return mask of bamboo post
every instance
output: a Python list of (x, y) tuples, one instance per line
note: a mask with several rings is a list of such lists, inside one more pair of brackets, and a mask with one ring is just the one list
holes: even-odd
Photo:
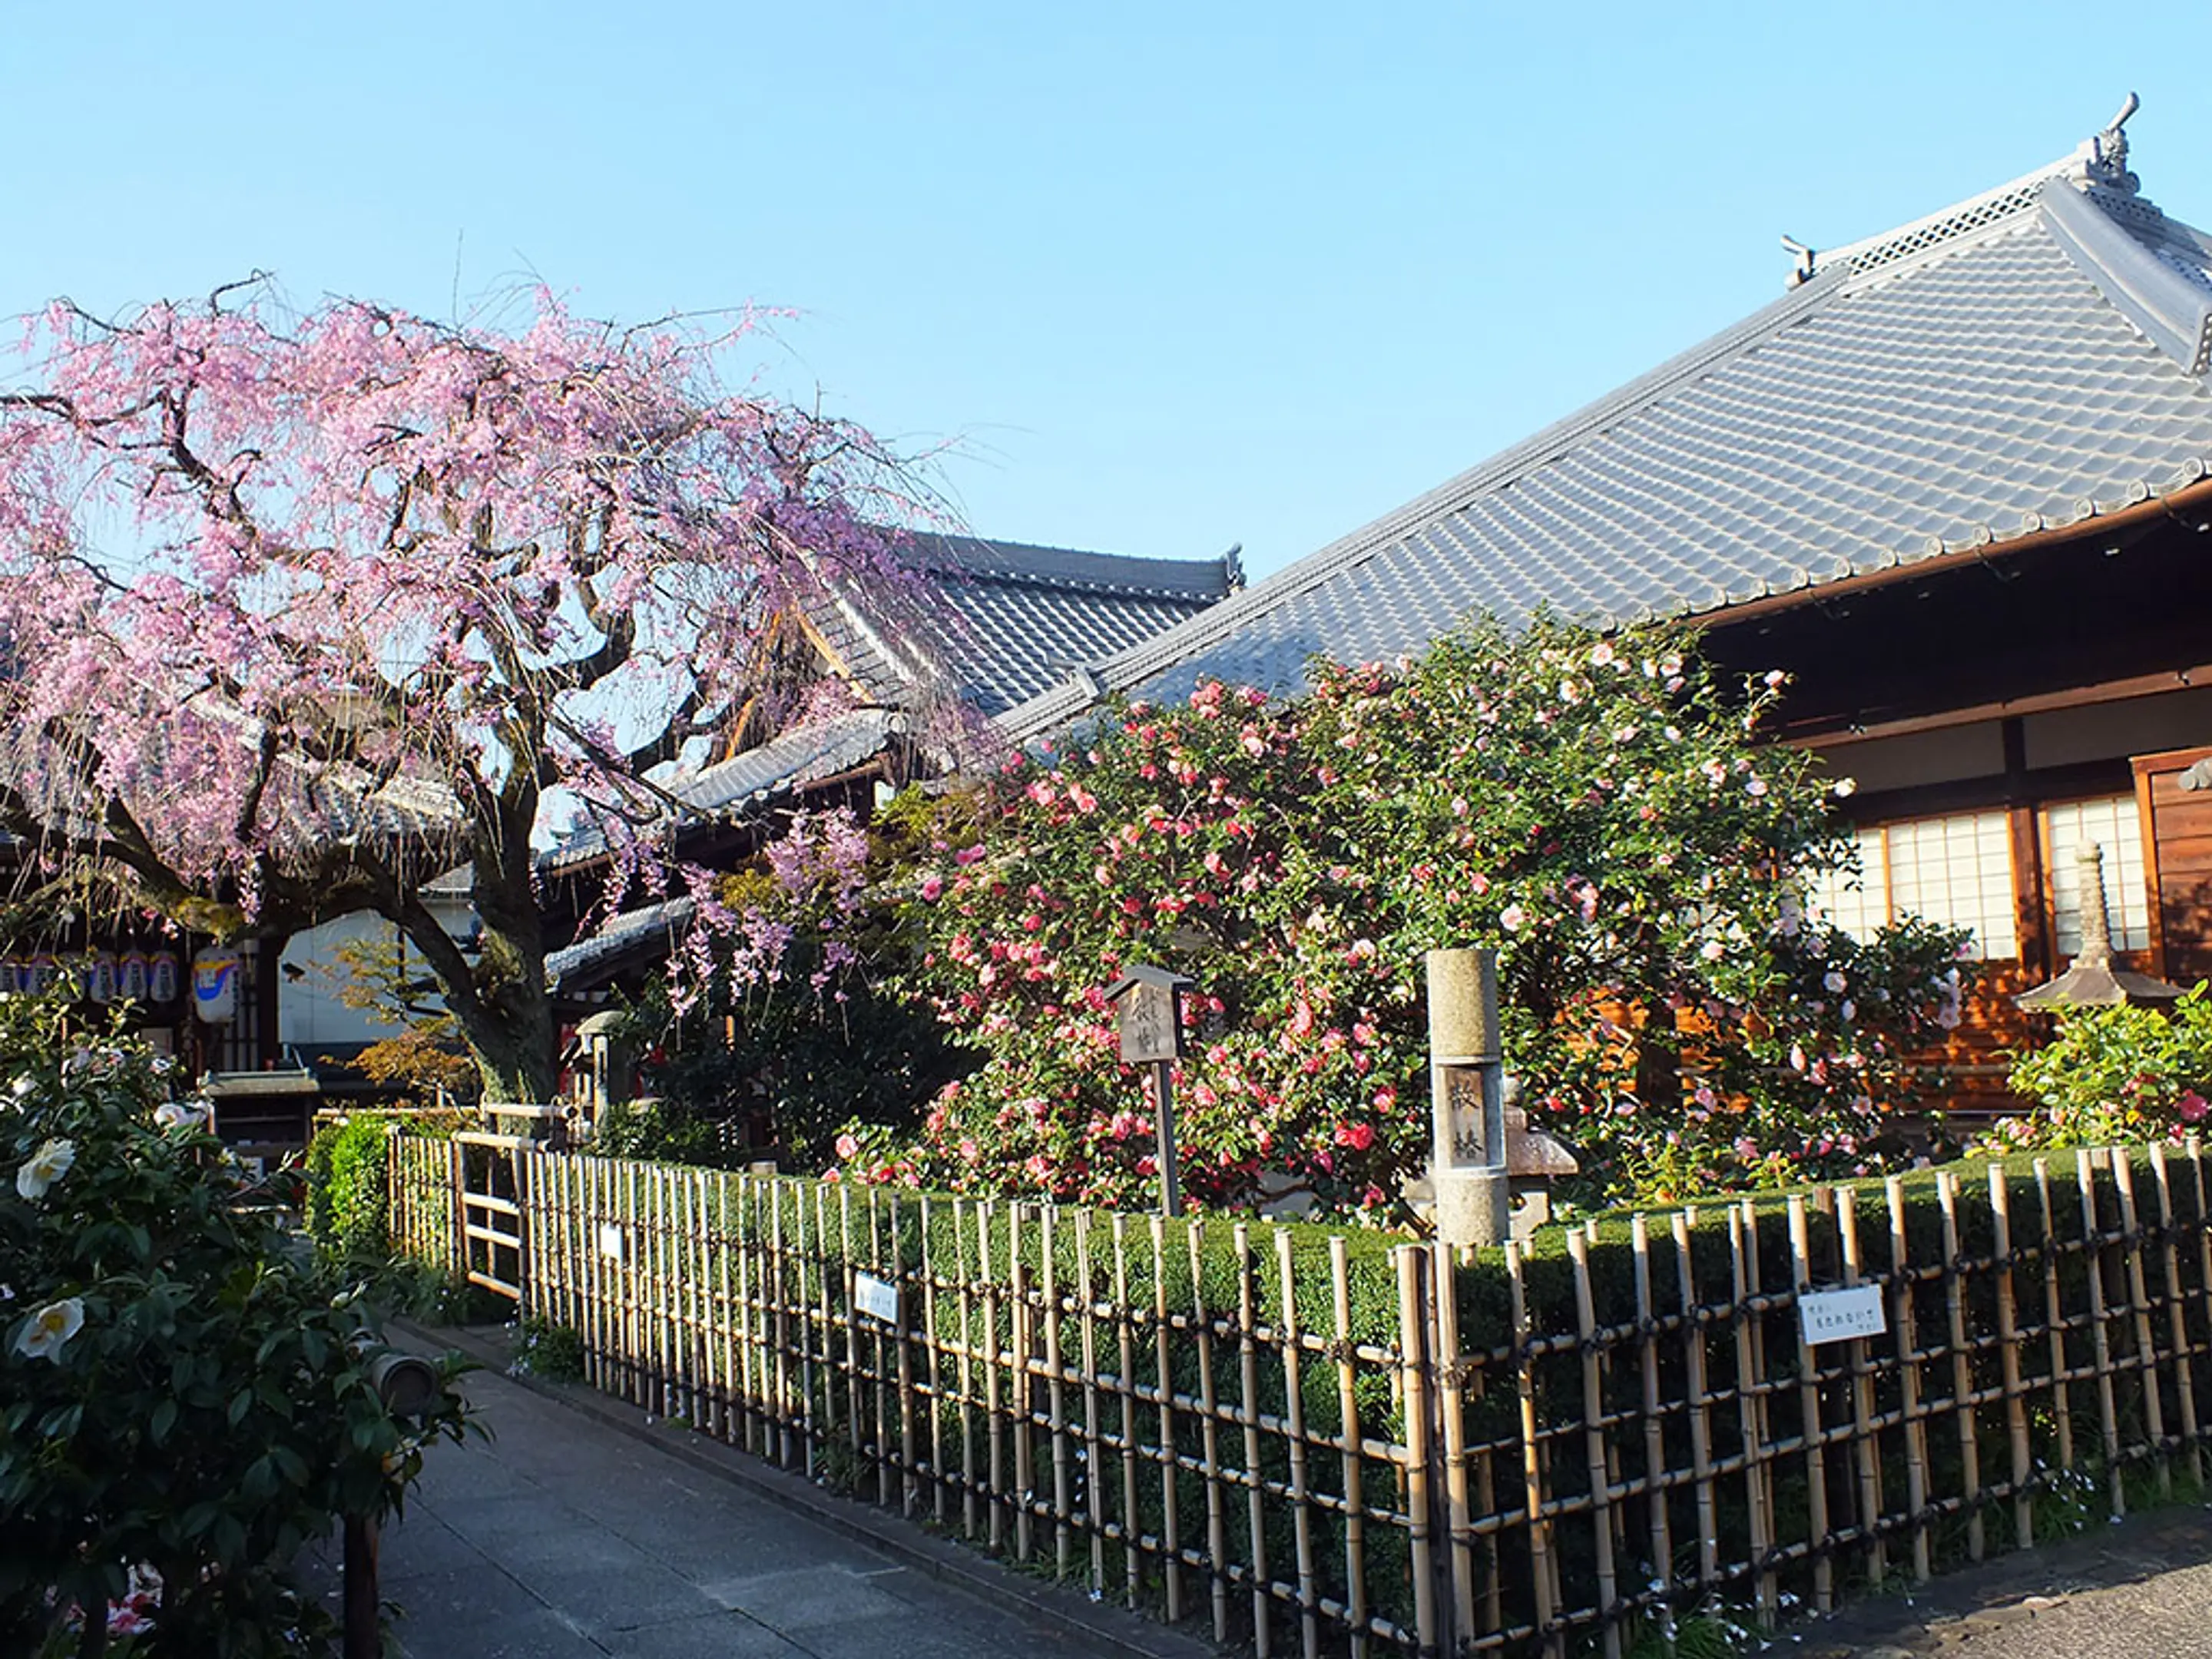
[(2176, 1381), (2176, 1391), (2182, 1438), (2186, 1449), (2191, 1490), (2201, 1490), (2204, 1479), (2193, 1383), (2192, 1346), (2189, 1339), (2185, 1313), (2186, 1298), (2175, 1237), (2175, 1215), (2169, 1166), (2165, 1147), (2154, 1140), (2148, 1152), (2158, 1202), (2164, 1294)]
[(1000, 1407), (999, 1291), (992, 1265), (992, 1237), (997, 1205), (987, 1200), (975, 1205), (980, 1272), (982, 1280), (982, 1324), (985, 1422), (988, 1447), (989, 1544), (994, 1553), (1005, 1547), (1006, 1472), (1006, 1429)]
[(960, 1336), (957, 1359), (959, 1399), (958, 1423), (961, 1455), (962, 1522), (963, 1535), (972, 1540), (978, 1531), (978, 1499), (981, 1488), (974, 1432), (974, 1408), (975, 1399), (975, 1360), (981, 1342), (976, 1319), (977, 1305), (972, 1287), (978, 1279), (988, 1279), (988, 1268), (979, 1265), (975, 1273), (967, 1271), (967, 1247), (969, 1207), (964, 1200), (952, 1200), (952, 1237), (956, 1243), (953, 1269), (956, 1282)]
[(1169, 1623), (1178, 1623), (1183, 1616), (1182, 1567), (1177, 1486), (1179, 1453), (1176, 1425), (1170, 1328), (1167, 1296), (1167, 1264), (1164, 1218), (1148, 1217), (1153, 1259), (1154, 1317), (1157, 1402), (1163, 1515), (1163, 1555)]
[[(1854, 1449), (1860, 1526), (1869, 1546), (1869, 1574), (1871, 1583), (1879, 1588), (1887, 1576), (1887, 1545), (1878, 1528), (1883, 1509), (1880, 1451), (1874, 1422), (1874, 1385), (1864, 1338), (1851, 1338), (1845, 1346), (1851, 1382)], [(1843, 1260), (1843, 1284), (1856, 1288), (1863, 1280), (1863, 1261), (1857, 1222), (1856, 1189), (1848, 1186), (1834, 1188), (1836, 1221)]]
[(1777, 1613), (1778, 1591), (1771, 1556), (1775, 1542), (1772, 1515), (1766, 1480), (1767, 1443), (1759, 1390), (1764, 1375), (1753, 1326), (1759, 1316), (1749, 1303), (1758, 1293), (1755, 1216), (1747, 1205), (1728, 1208), (1734, 1301), (1731, 1316), (1735, 1341), (1735, 1382), (1751, 1555), (1754, 1569), (1754, 1602), (1760, 1621), (1771, 1627)]
[[(815, 1267), (815, 1295), (812, 1309), (812, 1337), (808, 1348), (817, 1354), (822, 1369), (820, 1408), (821, 1417), (814, 1439), (825, 1443), (839, 1426), (836, 1402), (837, 1363), (834, 1340), (839, 1323), (833, 1309), (833, 1280), (845, 1279), (843, 1258), (833, 1258), (824, 1184), (812, 1183), (813, 1233), (811, 1257)], [(851, 1345), (851, 1321), (844, 1321), (848, 1341), (846, 1374), (848, 1397), (845, 1420), (847, 1442), (857, 1458), (862, 1448)], [(839, 1183), (841, 1199), (849, 1196), (849, 1188)], [(849, 1307), (849, 1282), (846, 1285)]]
[(2133, 1319), (2135, 1347), (2148, 1440), (2154, 1454), (2154, 1477), (2160, 1499), (2171, 1498), (2172, 1487), (2155, 1342), (2143, 1258), (2139, 1214), (2135, 1197), (2131, 1156), (2125, 1147), (2113, 1147), (2108, 1154), (2121, 1212), (2127, 1285)]
[(1466, 1406), (1461, 1377), (1465, 1363), (1457, 1326), (1455, 1247), (1439, 1239), (1431, 1244), (1430, 1275), (1434, 1303), (1435, 1368), (1442, 1431), (1443, 1470), (1447, 1528), (1444, 1540), (1453, 1593), (1453, 1627), (1464, 1640), (1478, 1630), (1474, 1604), (1474, 1563), (1466, 1438)]
[(1058, 1279), (1056, 1238), (1056, 1206), (1044, 1206), (1041, 1211), (1042, 1313), (1047, 1372), (1047, 1397), (1050, 1419), (1055, 1570), (1063, 1579), (1070, 1571), (1073, 1547), (1072, 1510), (1073, 1466), (1067, 1414), (1061, 1327), (1064, 1311)]
[(1620, 1638), (1616, 1616), (1619, 1596), (1613, 1530), (1613, 1502), (1608, 1468), (1603, 1390), (1599, 1367), (1595, 1313), (1588, 1256), (1589, 1239), (1582, 1231), (1571, 1231), (1566, 1237), (1575, 1280), (1577, 1314), (1581, 1345), (1582, 1397), (1585, 1447), (1590, 1486), (1599, 1614), (1607, 1659), (1620, 1659)]
[(1406, 1245), (1393, 1249), (1400, 1295), (1400, 1374), (1405, 1417), (1405, 1490), (1417, 1640), (1423, 1653), (1437, 1652), (1440, 1643), (1431, 1548), (1426, 1392), (1423, 1352), (1427, 1320), (1422, 1279), (1423, 1253), (1418, 1246)]
[[(936, 1469), (933, 1445), (938, 1424), (933, 1386), (926, 1403), (916, 1395), (910, 1332), (914, 1322), (908, 1312), (908, 1277), (904, 1268), (901, 1236), (902, 1219), (899, 1199), (895, 1194), (889, 1200), (889, 1259), (882, 1264), (894, 1284), (900, 1287), (897, 1322), (894, 1333), (897, 1395), (896, 1412), (900, 1444), (902, 1515), (912, 1518), (921, 1498), (917, 1445), (916, 1413), (926, 1406), (929, 1412), (933, 1443), (932, 1470)], [(929, 1343), (927, 1313), (931, 1295), (924, 1267), (920, 1287), (923, 1304), (925, 1341)]]
[(2033, 1461), (2022, 1386), (2016, 1316), (2008, 1185), (2002, 1160), (1990, 1162), (1987, 1171), (1996, 1261), (1994, 1273), (1996, 1297), (2001, 1369), (2011, 1450), (2015, 1547), (2027, 1549), (2033, 1541), (2032, 1480)]
[[(1138, 1493), (1139, 1469), (1136, 1410), (1139, 1386), (1136, 1379), (1134, 1310), (1129, 1286), (1127, 1216), (1117, 1211), (1110, 1216), (1114, 1259), (1114, 1320), (1117, 1346), (1116, 1394), (1120, 1407), (1122, 1543), (1125, 1603), (1131, 1610), (1138, 1607), (1141, 1587), (1141, 1540), (1145, 1535)], [(1103, 1488), (1103, 1470), (1095, 1475)]]
[(1952, 1376), (1952, 1401), (1961, 1461), (1962, 1495), (1966, 1506), (1969, 1558), (1976, 1562), (1984, 1559), (1985, 1549), (1984, 1525), (1979, 1501), (1980, 1482), (1971, 1354), (1965, 1328), (1955, 1179), (1948, 1169), (1936, 1173), (1936, 1187), (1942, 1218), (1943, 1259), (1942, 1270)]
[(1364, 1659), (1369, 1650), (1368, 1612), (1364, 1528), (1363, 1432), (1357, 1400), (1346, 1245), (1341, 1235), (1332, 1235), (1329, 1241), (1333, 1316), (1338, 1374), (1340, 1468), (1344, 1498), (1344, 1532), (1347, 1591), (1347, 1612), (1352, 1659)]
[(944, 1345), (939, 1315), (939, 1264), (932, 1259), (934, 1215), (932, 1199), (926, 1194), (918, 1199), (918, 1271), (922, 1299), (923, 1343), (927, 1357), (927, 1407), (929, 1416), (929, 1468), (933, 1519), (940, 1528), (946, 1525), (948, 1508), (946, 1477)]
[(1631, 1222), (1633, 1278), (1638, 1329), (1638, 1356), (1644, 1429), (1644, 1502), (1656, 1590), (1670, 1600), (1675, 1589), (1668, 1510), (1668, 1463), (1661, 1394), (1657, 1322), (1653, 1294), (1649, 1227), (1646, 1216), (1638, 1211)]
[(1565, 1659), (1565, 1632), (1559, 1625), (1550, 1560), (1549, 1519), (1545, 1513), (1540, 1430), (1535, 1405), (1531, 1336), (1520, 1244), (1510, 1240), (1504, 1244), (1516, 1389), (1519, 1396), (1524, 1486), (1524, 1512), (1528, 1534), (1537, 1633), (1552, 1659)]
[(1202, 1255), (1203, 1219), (1194, 1218), (1187, 1224), (1186, 1235), (1192, 1287), (1193, 1322), (1199, 1363), (1201, 1451), (1207, 1522), (1207, 1551), (1215, 1641), (1224, 1644), (1229, 1639), (1227, 1547), (1218, 1443), (1218, 1404), (1213, 1359), (1213, 1331), (1204, 1294)]
[(2086, 1148), (2077, 1148), (2076, 1171), (2084, 1228), (2084, 1259), (2090, 1305), (2093, 1354), (2112, 1515), (2116, 1519), (2125, 1516), (2126, 1507), (2103, 1276), (2104, 1246), (2091, 1152)]
[(1036, 1335), (1033, 1279), (1024, 1253), (1024, 1204), (1009, 1205), (1007, 1256), (1011, 1279), (1012, 1355), (1009, 1368), (1009, 1423), (1013, 1436), (1014, 1486), (1017, 1500), (1015, 1549), (1018, 1560), (1027, 1561), (1033, 1556), (1037, 1483), (1032, 1386)]
[(2068, 1322), (2063, 1309), (2058, 1269), (2059, 1253), (2048, 1160), (2038, 1157), (2033, 1163), (2038, 1196), (2045, 1297), (2045, 1322), (2054, 1419), (2061, 1468), (2069, 1472), (2075, 1468), (2071, 1370), (2065, 1344)]
[(1914, 1322), (1913, 1276), (1910, 1269), (1907, 1212), (1901, 1177), (1892, 1176), (1885, 1182), (1891, 1239), (1893, 1307), (1892, 1320), (1900, 1382), (1900, 1413), (1905, 1450), (1907, 1498), (1912, 1530), (1913, 1573), (1916, 1582), (1926, 1583), (1930, 1571), (1928, 1532), (1928, 1468), (1924, 1417), (1921, 1401), (1918, 1350)]
[(1085, 1498), (1082, 1523), (1090, 1540), (1089, 1590), (1093, 1596), (1103, 1599), (1105, 1589), (1105, 1518), (1102, 1494), (1105, 1487), (1104, 1451), (1100, 1425), (1099, 1381), (1091, 1245), (1091, 1212), (1088, 1209), (1076, 1211), (1075, 1224), (1084, 1417)]
[(1686, 1401), (1692, 1450), (1692, 1468), (1698, 1522), (1699, 1589), (1708, 1588), (1718, 1580), (1718, 1525), (1712, 1463), (1705, 1329), (1698, 1297), (1692, 1234), (1699, 1212), (1687, 1207), (1671, 1218), (1678, 1262), (1678, 1297), (1681, 1313)]
[[(1814, 1611), (1825, 1615), (1833, 1609), (1832, 1565), (1826, 1543), (1832, 1533), (1828, 1501), (1826, 1437), (1820, 1397), (1820, 1376), (1817, 1353), (1805, 1338), (1802, 1316), (1798, 1322), (1797, 1354), (1801, 1434), (1803, 1443), (1808, 1507), (1808, 1543), (1812, 1550)], [(1812, 1267), (1806, 1205), (1802, 1194), (1791, 1194), (1787, 1201), (1793, 1294), (1800, 1302), (1811, 1290)]]
[(1302, 1659), (1319, 1659), (1318, 1601), (1308, 1482), (1306, 1434), (1301, 1373), (1301, 1326), (1297, 1303), (1297, 1285), (1291, 1234), (1279, 1226), (1273, 1233), (1282, 1313), (1279, 1324), (1285, 1405), (1285, 1423), (1289, 1468), (1289, 1492), (1297, 1566)]
[(1243, 1458), (1242, 1478), (1246, 1488), (1254, 1648), (1258, 1659), (1271, 1659), (1272, 1642), (1266, 1527), (1266, 1497), (1262, 1482), (1259, 1418), (1258, 1353), (1255, 1333), (1257, 1319), (1255, 1271), (1249, 1225), (1239, 1220), (1233, 1227), (1232, 1238), (1238, 1273), (1239, 1419), (1242, 1424)]

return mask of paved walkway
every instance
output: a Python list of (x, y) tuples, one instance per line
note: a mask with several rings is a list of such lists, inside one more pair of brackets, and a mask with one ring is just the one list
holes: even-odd
[[(397, 1632), (410, 1659), (582, 1659), (619, 1654), (670, 1659), (817, 1656), (819, 1659), (996, 1659), (1036, 1654), (1190, 1656), (1203, 1650), (1162, 1627), (1009, 1573), (972, 1553), (786, 1477), (697, 1437), (648, 1426), (642, 1415), (578, 1389), (548, 1396), (488, 1369), (466, 1379), (467, 1392), (494, 1432), (491, 1441), (434, 1448), (404, 1520), (384, 1534), (381, 1591), (403, 1610)], [(887, 1528), (892, 1550), (866, 1542), (836, 1523), (849, 1510), (848, 1527)]]
[(1803, 1659), (1917, 1659), (1932, 1655), (1963, 1659), (2212, 1659), (2212, 1508), (2195, 1504), (2166, 1507), (2033, 1553), (2008, 1554), (1936, 1580), (1911, 1596), (1871, 1599), (1848, 1609), (1834, 1620), (1794, 1627), (1780, 1644)]
[[(408, 1659), (585, 1659), (618, 1654), (684, 1658), (1008, 1659), (1039, 1653), (1106, 1659), (1209, 1659), (1211, 1644), (1007, 1569), (866, 1504), (852, 1502), (583, 1388), (524, 1384), (501, 1375), (496, 1337), (474, 1331), (454, 1339), (489, 1365), (465, 1382), (494, 1438), (433, 1449), (404, 1521), (386, 1532), (382, 1593), (402, 1610), (397, 1632)], [(1791, 1626), (1772, 1646), (1802, 1659), (2212, 1659), (2212, 1506), (2174, 1505), (2030, 1554), (2008, 1553), (1905, 1595), (1863, 1600), (1834, 1618)]]

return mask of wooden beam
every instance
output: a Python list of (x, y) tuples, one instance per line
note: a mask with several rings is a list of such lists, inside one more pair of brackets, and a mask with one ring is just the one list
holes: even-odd
[(1823, 731), (1790, 732), (1778, 739), (1796, 746), (1829, 749), (1886, 738), (1915, 734), (2002, 720), (2124, 701), (2212, 684), (2212, 662), (2063, 690), (1956, 708), (1917, 717)]

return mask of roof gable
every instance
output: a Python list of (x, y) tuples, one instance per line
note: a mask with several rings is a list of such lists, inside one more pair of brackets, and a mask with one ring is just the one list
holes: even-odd
[(1521, 617), (1540, 605), (1601, 623), (1708, 611), (2081, 521), (2197, 483), (2212, 463), (2212, 398), (2203, 374), (2212, 328), (2212, 243), (2137, 196), (2118, 124), (2057, 165), (1913, 224), (1806, 262), (1784, 297), (1668, 363), (1250, 589), (1031, 701), (1006, 722), (1032, 732), (1078, 714), (1101, 686), (1176, 696), (1204, 676), (1291, 690), (1316, 652), (1355, 662), (1412, 653), (1477, 612)]

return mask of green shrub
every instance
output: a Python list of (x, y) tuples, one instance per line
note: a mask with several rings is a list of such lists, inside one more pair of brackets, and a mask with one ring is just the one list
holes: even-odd
[(2009, 1079), (2014, 1091), (2039, 1102), (2039, 1110), (2001, 1120), (1990, 1136), (1990, 1150), (2056, 1149), (2160, 1139), (2195, 1130), (2212, 1110), (2212, 1005), (2202, 983), (2166, 1012), (2135, 1006), (2076, 1008), (2061, 1012), (2055, 1037), (2044, 1048), (2014, 1057)]
[(331, 1620), (283, 1576), (303, 1544), (344, 1514), (380, 1515), (397, 1509), (429, 1443), (463, 1432), (462, 1406), (448, 1389), (428, 1423), (403, 1425), (386, 1412), (368, 1370), (381, 1345), (372, 1308), (358, 1289), (292, 1253), (273, 1214), (246, 1205), (244, 1170), (195, 1115), (164, 1105), (163, 1062), (137, 1043), (66, 1035), (76, 1012), (60, 1000), (14, 998), (0, 1006), (0, 1653), (41, 1655), (78, 1642), (68, 1630), (74, 1607), (104, 1608), (148, 1584), (155, 1651), (233, 1656), (327, 1652)]

